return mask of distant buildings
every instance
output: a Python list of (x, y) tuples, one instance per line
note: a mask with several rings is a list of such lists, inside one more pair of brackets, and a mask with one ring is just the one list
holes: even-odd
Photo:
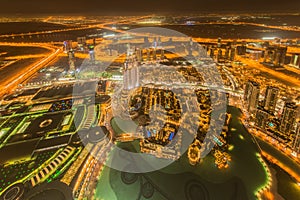
[(291, 56), (290, 65), (295, 67), (297, 68), (300, 68), (300, 55), (298, 54), (294, 54)]
[(83, 51), (86, 45), (86, 37), (78, 37), (77, 40), (78, 48), (82, 51)]
[(297, 111), (297, 107), (295, 103), (287, 102), (284, 107), (282, 114), (280, 118), (280, 126), (279, 128), (280, 132), (284, 133), (285, 134), (290, 134), (293, 129), (293, 128), (295, 124)]
[(222, 44), (222, 40), (219, 36), (217, 44), (218, 48), (220, 48)]
[(79, 37), (78, 36), (77, 41), (79, 47), (84, 47), (86, 44), (86, 37)]
[(246, 107), (250, 114), (255, 114), (258, 105), (260, 90), (260, 85), (257, 83), (253, 81), (248, 81), (245, 88), (244, 99), (245, 104), (246, 102)]
[(241, 45), (243, 46), (237, 46), (237, 54), (240, 55), (245, 55), (247, 50), (247, 49), (246, 45)]
[(270, 46), (269, 48), (268, 46), (264, 52), (264, 58), (263, 62), (264, 64), (268, 64), (274, 66), (283, 66), (281, 65), (285, 64), (285, 60), (287, 52), (287, 47), (274, 46)]

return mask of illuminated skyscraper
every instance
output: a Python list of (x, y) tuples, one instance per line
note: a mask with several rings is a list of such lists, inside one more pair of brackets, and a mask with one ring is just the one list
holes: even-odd
[(237, 49), (237, 54), (240, 55), (245, 55), (246, 53), (246, 46), (238, 46)]
[(75, 54), (73, 50), (69, 50), (71, 51), (68, 51), (68, 58), (69, 68), (69, 72), (74, 72), (75, 70)]
[(295, 138), (293, 142), (293, 149), (296, 153), (300, 154), (300, 120), (297, 124), (297, 128), (295, 134)]
[(279, 128), (280, 132), (281, 132), (285, 134), (290, 134), (293, 129), (293, 128), (295, 124), (297, 111), (297, 107), (295, 103), (287, 102), (284, 107), (283, 111), (280, 118), (280, 126)]
[(230, 51), (230, 60), (233, 61), (234, 61), (236, 52), (236, 48), (234, 47), (232, 47)]
[(291, 65), (295, 67), (300, 68), (300, 55), (298, 54), (293, 54), (291, 58), (290, 65)]
[(222, 50), (220, 48), (218, 51), (217, 58), (217, 62), (220, 62), (223, 57), (222, 54)]
[(257, 109), (256, 113), (255, 122), (256, 126), (260, 128), (265, 130), (268, 124), (268, 122), (271, 116), (270, 113), (269, 113), (266, 111), (262, 109)]
[(153, 51), (153, 60), (155, 61), (157, 59), (156, 52), (156, 48), (154, 48)]
[(89, 51), (90, 61), (93, 62), (95, 61), (95, 56), (94, 45), (89, 45), (88, 49), (89, 47)]
[(222, 47), (221, 46), (222, 40), (219, 36), (217, 44), (218, 48)]
[(270, 46), (269, 48), (268, 46), (264, 52), (264, 63), (267, 64), (274, 66), (283, 66), (281, 65), (285, 64), (285, 60), (287, 51), (287, 48), (285, 47)]
[(77, 41), (79, 47), (84, 47), (86, 44), (86, 37), (79, 37), (78, 36)]
[(249, 114), (254, 114), (256, 111), (258, 105), (260, 90), (260, 85), (257, 83), (253, 81), (248, 81), (245, 88), (244, 99), (244, 100), (246, 104), (247, 110), (251, 113)]
[(165, 57), (164, 53), (164, 49), (161, 49), (161, 56), (160, 57), (162, 61)]
[(138, 63), (136, 59), (136, 55), (134, 54), (132, 49), (129, 46), (127, 50), (126, 60), (124, 64), (123, 81), (123, 86), (124, 90), (130, 90), (134, 88), (139, 87), (139, 70)]
[(287, 51), (287, 47), (278, 47), (275, 52), (276, 52), (275, 55), (276, 56), (275, 59), (274, 65), (277, 66), (283, 66), (281, 65), (285, 64), (285, 60)]
[(65, 52), (69, 52), (69, 51), (73, 50), (72, 41), (73, 40), (67, 40), (69, 41), (64, 41), (64, 50)]
[(278, 99), (279, 89), (277, 87), (269, 86), (268, 86), (266, 90), (265, 97), (264, 102), (263, 100), (263, 105), (264, 109), (273, 113), (274, 113), (276, 106), (277, 101)]
[(214, 56), (214, 48), (210, 48), (210, 56), (213, 60)]
[(143, 60), (143, 54), (142, 49), (138, 49), (140, 48), (136, 49), (135, 53), (136, 55), (137, 60), (140, 64)]
[(150, 61), (151, 59), (150, 53), (151, 55), (151, 50), (149, 49), (147, 49), (147, 61)]

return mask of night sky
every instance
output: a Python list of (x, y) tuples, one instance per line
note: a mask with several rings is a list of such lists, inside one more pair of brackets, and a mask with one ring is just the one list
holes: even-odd
[(1, 0), (0, 4), (1, 6), (1, 10), (0, 15), (7, 14), (49, 14), (53, 13), (62, 14), (111, 14), (115, 15), (119, 14), (158, 13), (178, 13), (201, 12), (245, 12), (249, 13), (254, 12), (300, 12), (300, 0), (221, 0), (104, 0), (80, 0), (82, 1), (74, 0)]

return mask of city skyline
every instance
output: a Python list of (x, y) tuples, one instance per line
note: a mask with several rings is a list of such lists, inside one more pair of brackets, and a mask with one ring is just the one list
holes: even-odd
[[(83, 200), (171, 200), (296, 200), (300, 195), (300, 14), (268, 14), (266, 9), (271, 12), (276, 7), (285, 4), (253, 1), (251, 7), (246, 3), (237, 5), (236, 0), (222, 1), (215, 0), (200, 8), (201, 1), (192, 0), (190, 5), (168, 1), (152, 1), (142, 5), (145, 1), (119, 1), (103, 2), (97, 1), (75, 2), (54, 0), (41, 3), (34, 1), (19, 3), (14, 9), (7, 5), (7, 15), (0, 19), (0, 199), (20, 200), (36, 199)], [(265, 9), (264, 14), (236, 14), (245, 8)], [(213, 9), (226, 11), (226, 7), (232, 9), (237, 8), (234, 15), (217, 14)], [(121, 10), (131, 11), (129, 16), (120, 16)], [(106, 13), (113, 16), (94, 16), (90, 13)], [(178, 14), (152, 14), (167, 10)], [(182, 14), (191, 8), (198, 14)], [(211, 14), (203, 14), (202, 10), (208, 9)], [(132, 15), (138, 9), (142, 15)], [(146, 13), (144, 5), (151, 13)], [(107, 9), (113, 5), (115, 9)]]
[(164, 14), (168, 13), (172, 14), (176, 13), (179, 14), (202, 13), (200, 12), (209, 13), (256, 13), (254, 12), (262, 13), (281, 12), (298, 13), (299, 11), (300, 2), (296, 0), (286, 1), (278, 1), (266, 0), (262, 1), (258, 0), (247, 0), (243, 1), (235, 0), (229, 0), (225, 1), (221, 0), (192, 0), (183, 4), (181, 0), (165, 0), (161, 1), (155, 0), (134, 0), (124, 1), (120, 0), (104, 1), (93, 0), (83, 1), (75, 1), (67, 0), (61, 1), (57, 0), (47, 1), (29, 0), (31, 1), (14, 0), (0, 2), (5, 9), (1, 11), (4, 14), (23, 14), (27, 15), (50, 14), (71, 14), (80, 15), (84, 14), (87, 15), (91, 14), (98, 15), (138, 14)]

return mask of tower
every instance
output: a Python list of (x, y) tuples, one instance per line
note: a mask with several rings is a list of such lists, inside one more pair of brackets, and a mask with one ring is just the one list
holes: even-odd
[(293, 144), (293, 150), (298, 154), (300, 154), (300, 120), (297, 124), (297, 126), (294, 139)]
[(267, 124), (269, 120), (271, 115), (266, 111), (262, 109), (257, 109), (256, 113), (255, 122), (256, 126), (258, 126), (260, 128), (265, 130), (268, 124)]
[(279, 88), (271, 86), (267, 86), (267, 88), (265, 94), (265, 98), (263, 102), (263, 105), (264, 109), (273, 113), (274, 113), (276, 107), (277, 99), (278, 101)]
[(77, 39), (78, 47), (83, 48), (86, 44), (86, 37), (78, 37)]
[(95, 56), (94, 45), (89, 45), (88, 49), (89, 47), (89, 52), (90, 60), (91, 62), (95, 62)]
[(221, 46), (221, 45), (222, 40), (219, 36), (217, 44), (218, 48), (222, 47)]
[(291, 102), (286, 102), (281, 116), (280, 119), (280, 126), (279, 128), (280, 132), (284, 133), (285, 134), (290, 134), (294, 126), (296, 120), (297, 108), (296, 104)]
[(165, 57), (164, 53), (164, 49), (161, 49), (161, 54), (160, 58), (162, 61)]
[(135, 53), (136, 55), (137, 60), (140, 64), (143, 60), (143, 54), (142, 49), (137, 48)]
[(230, 60), (233, 61), (234, 61), (235, 57), (236, 49), (235, 47), (232, 47), (230, 53)]
[(132, 52), (134, 51), (130, 48), (130, 45), (128, 45), (127, 51), (126, 60), (124, 64), (123, 77), (123, 85), (124, 90), (130, 90), (139, 86), (139, 72), (138, 63), (136, 59), (136, 55)]
[(72, 44), (72, 40), (66, 40), (68, 41), (64, 41), (64, 52), (68, 52), (72, 50), (73, 50)]
[(69, 68), (69, 72), (74, 72), (75, 70), (75, 54), (73, 50), (69, 50), (71, 51), (68, 51), (68, 58)]
[(250, 114), (254, 114), (258, 105), (259, 96), (260, 92), (260, 85), (257, 83), (253, 81), (248, 81), (245, 88), (244, 98), (245, 104), (246, 102), (246, 107)]

